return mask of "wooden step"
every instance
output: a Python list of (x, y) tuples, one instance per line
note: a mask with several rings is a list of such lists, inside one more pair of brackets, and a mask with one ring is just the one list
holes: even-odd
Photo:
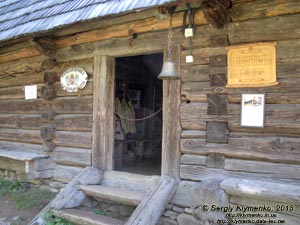
[(147, 193), (151, 190), (158, 184), (160, 180), (160, 176), (151, 176), (136, 174), (126, 172), (114, 171), (105, 171), (103, 180), (101, 184), (102, 186), (118, 188), (124, 190), (129, 190), (141, 192), (146, 194)]
[(104, 216), (95, 214), (94, 212), (76, 209), (74, 208), (72, 209), (52, 210), (51, 210), (54, 215), (61, 218), (65, 219), (75, 224), (86, 225), (124, 225), (125, 223), (124, 221)]
[(117, 203), (119, 203), (132, 206), (137, 206), (143, 199), (145, 195), (144, 193), (136, 191), (127, 190), (123, 190), (118, 188), (101, 186), (99, 185), (81, 185), (80, 188), (89, 196), (96, 198), (96, 199), (107, 200)]

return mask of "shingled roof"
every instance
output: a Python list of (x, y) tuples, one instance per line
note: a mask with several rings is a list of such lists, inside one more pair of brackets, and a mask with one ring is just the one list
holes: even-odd
[(110, 15), (119, 14), (165, 4), (176, 1), (177, 0), (0, 0), (0, 41), (14, 38), (25, 35), (47, 31), (56, 28), (72, 24), (78, 22), (97, 18)]

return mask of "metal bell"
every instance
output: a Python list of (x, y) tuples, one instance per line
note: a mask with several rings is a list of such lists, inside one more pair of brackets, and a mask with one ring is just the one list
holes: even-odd
[(163, 80), (167, 80), (169, 79), (174, 80), (179, 79), (179, 77), (176, 71), (176, 68), (175, 63), (168, 61), (169, 62), (164, 62), (163, 65), (161, 73), (159, 74), (157, 78)]

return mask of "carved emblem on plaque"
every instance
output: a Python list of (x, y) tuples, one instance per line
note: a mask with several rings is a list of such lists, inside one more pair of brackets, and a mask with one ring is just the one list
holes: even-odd
[(68, 92), (77, 92), (79, 88), (80, 89), (83, 89), (86, 85), (88, 76), (86, 72), (81, 68), (80, 68), (74, 67), (76, 68), (71, 68), (65, 71), (62, 75), (60, 79), (62, 88)]
[(276, 78), (276, 53), (275, 42), (269, 43), (259, 43), (237, 46), (228, 47), (228, 78), (227, 87), (259, 87), (277, 85)]

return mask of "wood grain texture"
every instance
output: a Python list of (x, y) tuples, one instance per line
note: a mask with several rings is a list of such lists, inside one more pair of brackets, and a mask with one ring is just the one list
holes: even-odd
[[(162, 146), (162, 175), (166, 175), (171, 176), (178, 178), (179, 176), (180, 152), (180, 143), (179, 145), (181, 131), (181, 127), (179, 119), (180, 117), (179, 111), (180, 111), (181, 98), (180, 97), (181, 80), (164, 80), (163, 83), (163, 123)], [(180, 46), (176, 46), (173, 50), (173, 59), (176, 63), (177, 74), (179, 73), (181, 48)], [(172, 127), (172, 129), (169, 128)]]
[(93, 148), (92, 157), (92, 166), (100, 168), (104, 170), (113, 170), (114, 128), (114, 103), (115, 69), (115, 61), (113, 57), (105, 56), (99, 56), (95, 57), (94, 66), (95, 71), (94, 72), (93, 100), (93, 124), (92, 137), (93, 135), (92, 144)]

